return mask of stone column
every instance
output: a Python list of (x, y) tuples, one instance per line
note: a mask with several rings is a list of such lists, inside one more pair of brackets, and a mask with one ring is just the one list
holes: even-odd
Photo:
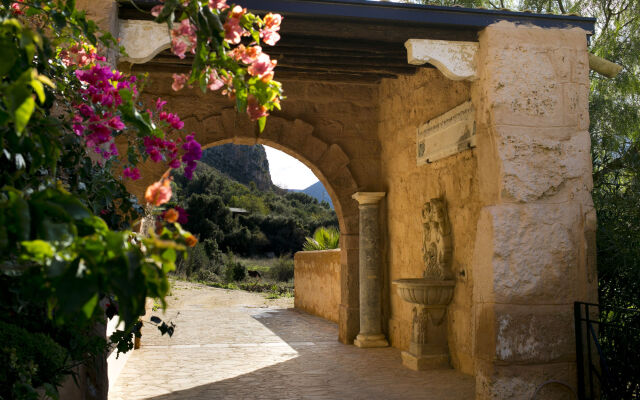
[(360, 320), (360, 332), (354, 341), (355, 345), (362, 348), (381, 347), (387, 347), (388, 343), (381, 330), (381, 289), (382, 291), (379, 228), (379, 221), (378, 217), (379, 207), (379, 201), (385, 196), (385, 192), (357, 192), (352, 196), (359, 204), (359, 284), (360, 302), (359, 306)]
[[(546, 29), (503, 22), (490, 25), (479, 34), (478, 77), (472, 90), (472, 98), (477, 111), (477, 170), (482, 206), (477, 224), (472, 270), (474, 307), (476, 399), (531, 399), (540, 387), (551, 380), (562, 382), (575, 388), (576, 374), (573, 301), (597, 301), (597, 283), (595, 259), (595, 213), (591, 197), (592, 179), (588, 110), (589, 74), (586, 32), (580, 29)], [(559, 385), (546, 385), (539, 398), (567, 397), (567, 389)]]

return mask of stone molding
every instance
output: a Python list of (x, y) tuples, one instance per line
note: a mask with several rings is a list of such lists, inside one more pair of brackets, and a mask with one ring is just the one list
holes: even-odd
[(165, 24), (159, 24), (153, 21), (139, 20), (119, 20), (119, 33), (120, 43), (124, 48), (128, 57), (122, 57), (120, 61), (124, 61), (134, 64), (141, 64), (149, 61), (162, 51), (171, 48), (170, 35)]
[(386, 192), (357, 192), (352, 195), (353, 200), (354, 199), (361, 205), (377, 204), (380, 200), (386, 196)]
[(407, 50), (408, 63), (414, 65), (420, 65), (428, 63), (432, 64), (448, 78), (452, 80), (465, 80), (472, 81), (477, 79), (476, 54), (479, 48), (479, 44), (475, 42), (452, 41), (442, 40), (420, 39), (410, 39), (405, 42), (405, 46)]

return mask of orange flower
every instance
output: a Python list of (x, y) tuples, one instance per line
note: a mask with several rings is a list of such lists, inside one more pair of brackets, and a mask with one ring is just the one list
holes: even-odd
[(171, 199), (172, 195), (172, 190), (170, 184), (170, 180), (168, 177), (168, 172), (163, 175), (161, 180), (154, 183), (147, 188), (145, 194), (145, 200), (150, 203), (156, 206), (159, 206), (167, 202)]
[(185, 240), (188, 247), (193, 247), (197, 244), (198, 240), (193, 235), (189, 235)]
[(179, 216), (179, 213), (173, 207), (165, 212), (163, 216), (164, 220), (170, 223), (174, 223), (178, 220)]

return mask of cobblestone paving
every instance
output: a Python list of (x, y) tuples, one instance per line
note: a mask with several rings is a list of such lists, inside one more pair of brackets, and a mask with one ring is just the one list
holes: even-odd
[(171, 338), (159, 336), (154, 328), (143, 328), (142, 348), (133, 352), (109, 396), (109, 400), (155, 399), (159, 400), (200, 399), (420, 399), (445, 400), (473, 399), (474, 390), (473, 378), (451, 370), (415, 372), (404, 368), (401, 363), (400, 352), (395, 348), (363, 349), (337, 342), (337, 328), (335, 324), (293, 309), (291, 300), (266, 300), (263, 296), (237, 291), (230, 291), (179, 282), (174, 286), (173, 307), (165, 315), (157, 314), (176, 323), (176, 334)]

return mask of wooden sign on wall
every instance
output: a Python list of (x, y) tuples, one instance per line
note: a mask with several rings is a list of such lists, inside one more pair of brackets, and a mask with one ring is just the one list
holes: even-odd
[(475, 111), (471, 101), (468, 101), (427, 122), (419, 127), (417, 131), (417, 164), (422, 165), (436, 161), (465, 150), (476, 146)]

